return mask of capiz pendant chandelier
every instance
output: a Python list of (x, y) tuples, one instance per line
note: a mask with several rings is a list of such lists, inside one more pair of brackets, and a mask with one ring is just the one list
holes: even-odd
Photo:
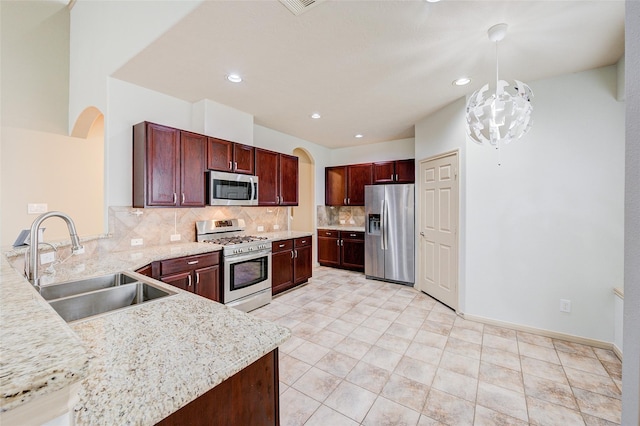
[(496, 42), (496, 77), (495, 88), (487, 84), (470, 96), (466, 107), (467, 133), (471, 140), (481, 145), (490, 145), (499, 150), (501, 143), (507, 143), (520, 138), (527, 133), (531, 126), (531, 117), (532, 109), (531, 100), (533, 94), (529, 86), (517, 80), (512, 86), (504, 80), (499, 80), (498, 73), (499, 69), (498, 62), (498, 42), (505, 38), (508, 24), (501, 23), (493, 26), (488, 30), (489, 40)]

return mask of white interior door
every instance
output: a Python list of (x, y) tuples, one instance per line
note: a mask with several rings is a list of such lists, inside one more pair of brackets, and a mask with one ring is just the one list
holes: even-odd
[(418, 237), (419, 241), (418, 254), (418, 276), (415, 283), (416, 288), (426, 293), (457, 311), (458, 305), (458, 218), (459, 212), (458, 153), (456, 152), (437, 157), (420, 161), (417, 204), (419, 210)]

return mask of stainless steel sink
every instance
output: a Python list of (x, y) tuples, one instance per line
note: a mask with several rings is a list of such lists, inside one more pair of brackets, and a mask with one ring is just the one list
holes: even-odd
[[(53, 308), (65, 321), (70, 322), (130, 307), (172, 295), (177, 293), (154, 285), (148, 282), (139, 281), (134, 277), (124, 274), (114, 274), (112, 275), (42, 287), (48, 289), (46, 298)], [(63, 287), (56, 290), (52, 287)]]
[(136, 282), (140, 281), (138, 279), (125, 273), (116, 273), (107, 275), (85, 279), (45, 286), (41, 287), (40, 295), (47, 301), (97, 290)]

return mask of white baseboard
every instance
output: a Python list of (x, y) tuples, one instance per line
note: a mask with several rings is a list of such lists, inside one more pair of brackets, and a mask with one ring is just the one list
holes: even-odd
[(621, 361), (622, 359), (622, 353), (618, 347), (613, 343), (599, 340), (582, 337), (554, 331), (512, 323), (459, 312), (457, 313), (466, 319), (490, 325), (498, 326), (515, 330), (532, 333), (555, 339), (567, 341), (604, 349), (612, 350)]

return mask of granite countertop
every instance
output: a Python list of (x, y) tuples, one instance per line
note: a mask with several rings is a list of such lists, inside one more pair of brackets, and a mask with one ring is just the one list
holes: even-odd
[(318, 226), (317, 229), (337, 230), (342, 231), (361, 232), (365, 232), (365, 227), (363, 226), (347, 225), (321, 225), (323, 226)]
[[(285, 328), (157, 281), (157, 285), (169, 288), (178, 294), (128, 309), (68, 324), (64, 322), (2, 255), (0, 283), (0, 312), (2, 323), (0, 338), (0, 387), (2, 391), (2, 411), (9, 410), (35, 398), (66, 387), (80, 380), (80, 401), (75, 407), (76, 424), (154, 424), (274, 349), (289, 338), (291, 332)], [(42, 276), (42, 282), (51, 284), (79, 278), (137, 269), (153, 261), (221, 250), (221, 246), (207, 243), (186, 243), (113, 253), (88, 253), (71, 258), (55, 268), (54, 272)]]
[(287, 239), (298, 238), (304, 237), (313, 236), (314, 232), (298, 231), (282, 231), (278, 232), (274, 232), (260, 233), (256, 235), (265, 237), (272, 241), (278, 241)]

